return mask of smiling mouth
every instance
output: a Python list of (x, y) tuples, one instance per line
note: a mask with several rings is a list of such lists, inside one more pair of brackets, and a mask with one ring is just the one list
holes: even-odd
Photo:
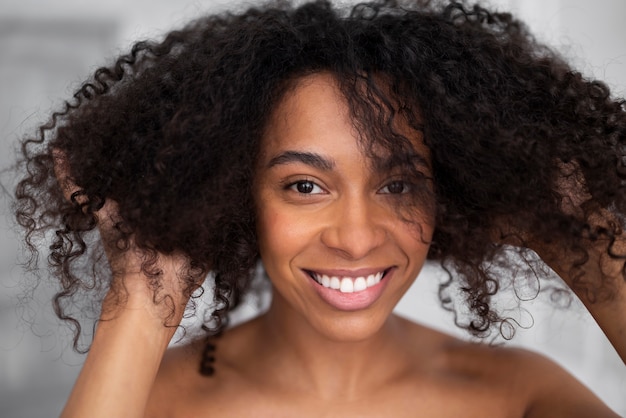
[(324, 287), (339, 291), (343, 293), (353, 293), (365, 290), (378, 284), (387, 274), (392, 268), (387, 269), (370, 275), (354, 277), (348, 276), (330, 276), (325, 274), (321, 274), (311, 271), (306, 271), (307, 274), (320, 285)]

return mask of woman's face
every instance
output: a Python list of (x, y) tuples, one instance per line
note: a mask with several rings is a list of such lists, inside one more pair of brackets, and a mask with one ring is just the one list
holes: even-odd
[[(410, 224), (400, 218), (398, 208), (410, 202), (409, 184), (404, 182), (399, 168), (375, 169), (374, 164), (360, 149), (346, 103), (331, 75), (320, 73), (301, 79), (279, 104), (272, 117), (263, 139), (256, 175), (257, 228), (261, 258), (274, 287), (272, 309), (281, 310), (281, 318), (301, 322), (334, 340), (342, 341), (363, 339), (379, 330), (421, 269), (426, 258), (432, 234), (433, 216), (422, 213), (417, 222)], [(428, 161), (428, 151), (421, 141), (420, 133), (400, 125), (398, 130), (415, 141), (415, 149)], [(430, 170), (425, 166), (419, 168), (422, 172)]]

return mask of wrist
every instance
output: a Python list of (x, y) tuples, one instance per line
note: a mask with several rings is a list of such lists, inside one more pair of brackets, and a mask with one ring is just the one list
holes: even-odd
[(150, 288), (148, 292), (138, 292), (127, 290), (110, 290), (103, 303), (96, 333), (100, 331), (108, 333), (112, 330), (118, 330), (124, 333), (133, 333), (133, 336), (150, 339), (152, 343), (160, 343), (166, 347), (173, 336), (183, 316), (187, 300), (180, 299), (174, 302), (174, 298), (168, 295), (164, 295), (160, 292), (155, 293)]
[(99, 339), (117, 339), (118, 337), (122, 340), (143, 345), (146, 344), (155, 348), (159, 347), (163, 350), (166, 349), (177, 328), (179, 322), (165, 317), (160, 312), (156, 313), (151, 310), (134, 307), (130, 302), (125, 306), (119, 307), (113, 311), (109, 311), (101, 315), (96, 328), (94, 339), (94, 343)]

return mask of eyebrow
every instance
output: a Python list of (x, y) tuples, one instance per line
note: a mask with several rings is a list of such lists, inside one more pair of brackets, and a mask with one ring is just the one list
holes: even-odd
[(267, 168), (271, 168), (275, 166), (293, 163), (300, 163), (308, 165), (324, 171), (330, 171), (334, 169), (335, 165), (334, 161), (328, 159), (318, 154), (309, 152), (290, 151), (286, 151), (272, 158), (268, 163)]
[(405, 154), (399, 162), (397, 158), (390, 157), (381, 160), (377, 160), (375, 163), (377, 169), (383, 171), (392, 171), (397, 168), (402, 167), (419, 167), (431, 170), (430, 164), (428, 160), (425, 156), (421, 154), (416, 152), (416, 153)]

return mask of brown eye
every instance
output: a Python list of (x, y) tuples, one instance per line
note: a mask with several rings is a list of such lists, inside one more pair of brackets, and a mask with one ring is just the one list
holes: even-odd
[(306, 180), (304, 181), (299, 181), (292, 184), (288, 187), (302, 194), (314, 194), (323, 193), (322, 189), (318, 185), (311, 181)]
[(386, 194), (401, 194), (406, 193), (409, 191), (409, 187), (407, 183), (403, 181), (392, 181), (380, 190), (381, 193)]

